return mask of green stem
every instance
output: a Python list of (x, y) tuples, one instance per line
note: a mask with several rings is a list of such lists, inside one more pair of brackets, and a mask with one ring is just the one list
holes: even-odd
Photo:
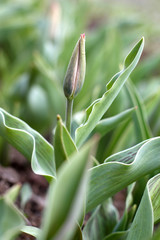
[(68, 130), (70, 134), (71, 128), (72, 115), (73, 101), (74, 100), (71, 100), (67, 99), (66, 112), (66, 127)]

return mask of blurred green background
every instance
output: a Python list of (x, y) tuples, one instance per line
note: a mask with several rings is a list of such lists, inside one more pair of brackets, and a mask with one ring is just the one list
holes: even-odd
[(100, 162), (112, 153), (119, 151), (139, 142), (149, 137), (160, 135), (160, 48), (159, 44), (160, 40), (160, 2), (157, 0), (148, 1), (114, 0), (110, 1), (104, 0), (64, 0), (57, 1), (35, 0), (0, 0), (0, 7), (0, 106), (14, 115), (24, 120), (32, 127), (37, 130), (45, 136), (54, 129), (56, 122), (56, 115), (61, 114), (63, 121), (65, 117), (65, 98), (63, 94), (63, 81), (69, 60), (73, 49), (81, 33), (85, 32), (86, 36), (86, 51), (87, 67), (85, 83), (81, 92), (75, 100), (74, 105), (75, 120), (77, 125), (81, 123), (80, 112), (85, 110), (94, 100), (102, 96), (106, 89), (106, 85), (113, 75), (119, 71), (126, 55), (137, 41), (143, 36), (145, 37), (145, 48), (140, 62), (132, 75), (130, 84), (125, 86), (104, 117), (110, 117), (119, 113), (132, 106), (137, 106), (138, 108), (130, 119), (120, 124), (108, 134), (102, 137), (97, 152), (97, 158)]

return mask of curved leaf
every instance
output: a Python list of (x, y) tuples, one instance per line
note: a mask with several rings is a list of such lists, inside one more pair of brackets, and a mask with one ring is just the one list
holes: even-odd
[(30, 226), (25, 226), (21, 228), (21, 232), (23, 232), (35, 237), (36, 238), (38, 238), (39, 235), (40, 237), (41, 231), (42, 230), (36, 227)]
[(114, 83), (111, 78), (111, 80), (108, 84), (112, 83), (110, 88), (104, 94), (100, 100), (93, 105), (89, 116), (86, 122), (78, 128), (77, 127), (76, 134), (76, 144), (79, 146), (83, 143), (91, 132), (95, 127), (98, 122), (99, 121), (110, 106), (120, 91), (123, 86), (125, 82), (136, 66), (139, 60), (143, 50), (144, 43), (144, 39), (142, 38), (136, 45), (129, 54), (124, 63), (124, 68), (120, 75), (116, 78), (113, 77), (114, 81)]
[(55, 132), (54, 146), (55, 148), (55, 156), (56, 168), (58, 169), (64, 161), (68, 159), (70, 155), (77, 151), (77, 149), (68, 131), (64, 125), (60, 116), (58, 114), (57, 119), (57, 124)]
[[(143, 143), (137, 153), (132, 155), (132, 148), (130, 149), (130, 153), (133, 158), (128, 160), (132, 163), (128, 164), (122, 162), (124, 161), (120, 158), (121, 162), (110, 162), (104, 163), (89, 170), (91, 175), (88, 192), (87, 203), (87, 211), (91, 210), (99, 204), (119, 191), (128, 185), (136, 181), (140, 178), (159, 169), (160, 169), (160, 137), (156, 137), (158, 138), (153, 138)], [(118, 155), (122, 156), (122, 153), (119, 153), (115, 155), (118, 160)], [(128, 155), (128, 151), (126, 151), (126, 156)], [(135, 148), (133, 148), (133, 152), (135, 152)], [(125, 156), (122, 157), (125, 159)]]
[(128, 120), (131, 116), (135, 109), (136, 108), (132, 108), (128, 109), (116, 115), (102, 120), (98, 122), (98, 123), (93, 131), (93, 133), (100, 133), (102, 137), (103, 136), (108, 133), (108, 132), (114, 128), (123, 121)]
[(136, 154), (137, 154), (137, 152), (145, 142), (146, 142), (148, 141), (144, 141), (130, 148), (120, 152), (112, 155), (105, 160), (104, 162), (121, 162), (127, 164), (132, 163), (134, 159)]
[(69, 161), (65, 162), (59, 170), (59, 173), (57, 177), (57, 181), (52, 183), (50, 186), (47, 206), (43, 223), (42, 231), (42, 235), (40, 236), (40, 240), (57, 239), (55, 240), (62, 239), (72, 239), (72, 235), (76, 227), (76, 221), (80, 215), (83, 207), (84, 200), (88, 176), (87, 168), (89, 155), (90, 151), (91, 145), (93, 145), (93, 140), (86, 145), (78, 152), (72, 155)]
[(137, 138), (140, 141), (142, 141), (151, 137), (152, 137), (151, 131), (148, 123), (146, 119), (144, 108), (143, 104), (137, 91), (134, 85), (131, 81), (128, 81), (126, 85), (127, 85), (127, 88), (130, 95), (131, 100), (134, 106), (138, 106), (137, 111), (135, 113), (135, 127)]
[(37, 132), (31, 128), (28, 124), (6, 112), (6, 111), (1, 108), (0, 109), (0, 135), (3, 137), (12, 145), (26, 157), (26, 158), (31, 159), (31, 163), (32, 169), (36, 174), (47, 176), (55, 178), (56, 176), (55, 164), (54, 159), (54, 150), (52, 146)]
[(157, 174), (157, 175), (150, 179), (148, 182), (144, 193), (140, 204), (136, 214), (128, 235), (127, 240), (140, 239), (150, 240), (153, 234), (153, 231), (154, 223), (160, 220), (160, 194), (159, 196), (160, 188), (160, 174)]

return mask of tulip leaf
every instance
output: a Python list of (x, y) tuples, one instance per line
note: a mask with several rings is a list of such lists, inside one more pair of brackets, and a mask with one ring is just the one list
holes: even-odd
[(111, 199), (110, 199), (106, 202), (105, 202), (97, 207), (87, 222), (85, 226), (83, 231), (83, 235), (85, 240), (88, 240), (93, 239), (91, 240), (103, 239), (106, 235), (110, 234), (113, 230), (118, 221), (118, 212), (112, 203)]
[(159, 194), (160, 188), (160, 174), (158, 174), (149, 180), (147, 184), (140, 204), (135, 216), (134, 220), (132, 224), (128, 235), (127, 240), (138, 239), (143, 239), (150, 240), (153, 234), (153, 230), (154, 224), (160, 220), (160, 198)]
[(104, 162), (119, 162), (127, 164), (132, 163), (138, 151), (145, 142), (146, 142), (148, 141), (144, 141), (130, 148), (125, 150), (112, 155), (106, 159), (105, 160)]
[(144, 106), (137, 91), (137, 90), (134, 85), (131, 81), (128, 81), (126, 85), (129, 93), (130, 95), (131, 100), (133, 104), (133, 105), (138, 107), (136, 112), (135, 113), (135, 127), (137, 138), (140, 141), (142, 141), (151, 137), (152, 136), (151, 131), (146, 118), (145, 113)]
[(0, 109), (0, 135), (3, 137), (29, 160), (31, 159), (31, 163), (32, 169), (36, 174), (43, 175), (49, 177), (55, 178), (56, 176), (55, 164), (54, 159), (54, 150), (52, 146), (37, 132), (34, 130), (27, 124), (23, 121), (11, 115), (1, 108)]
[(26, 233), (37, 238), (38, 238), (38, 235), (39, 237), (41, 233), (41, 229), (37, 228), (38, 227), (28, 226), (24, 226), (21, 228), (21, 232)]
[[(89, 187), (87, 197), (87, 211), (89, 211), (104, 201), (108, 198), (112, 196), (117, 192), (146, 175), (152, 173), (156, 170), (160, 170), (160, 137), (156, 137), (148, 140), (142, 144), (142, 145), (139, 149), (135, 155), (135, 147), (129, 149), (131, 150), (121, 152), (112, 156), (117, 158), (117, 161), (113, 162), (106, 162), (93, 168), (89, 170), (91, 175), (89, 183)], [(129, 159), (129, 163), (125, 163), (129, 156), (129, 151), (132, 158)], [(118, 155), (120, 156), (119, 161), (118, 160)], [(126, 152), (126, 157), (125, 155)]]
[(58, 169), (63, 162), (68, 159), (70, 155), (77, 151), (77, 149), (68, 131), (62, 121), (61, 117), (58, 114), (57, 119), (57, 126), (55, 132), (55, 138), (54, 142), (55, 152), (55, 156), (56, 168)]
[(76, 141), (77, 146), (78, 146), (82, 145), (85, 140), (95, 127), (99, 120), (101, 119), (112, 103), (117, 96), (126, 81), (136, 66), (141, 56), (143, 50), (144, 44), (144, 39), (142, 38), (135, 46), (129, 54), (126, 59), (124, 63), (124, 68), (119, 75), (115, 78), (113, 77), (108, 84), (112, 86), (104, 93), (104, 94), (100, 100), (93, 105), (89, 116), (85, 123), (81, 125), (80, 126), (76, 131), (75, 135)]
[(129, 109), (128, 109), (112, 117), (107, 118), (100, 121), (98, 123), (93, 131), (93, 133), (98, 133), (102, 135), (100, 136), (103, 136), (108, 133), (108, 132), (114, 128), (119, 124), (124, 121), (129, 119), (134, 111), (135, 111), (135, 108), (131, 108)]
[(72, 239), (72, 233), (73, 235), (76, 228), (76, 221), (82, 212), (85, 194), (88, 176), (87, 165), (88, 165), (88, 161), (91, 145), (93, 145), (93, 140), (84, 146), (80, 151), (73, 154), (69, 160), (62, 165), (59, 169), (57, 176), (57, 182), (53, 181), (50, 186), (47, 206), (45, 214), (43, 221), (42, 234), (39, 240), (58, 239)]

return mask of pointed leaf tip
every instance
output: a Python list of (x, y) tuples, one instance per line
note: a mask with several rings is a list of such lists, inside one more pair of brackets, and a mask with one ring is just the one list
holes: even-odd
[[(125, 59), (124, 63), (124, 67), (125, 69), (129, 67), (130, 65), (134, 60), (134, 58), (136, 62), (138, 63), (139, 60), (143, 50), (144, 46), (144, 37), (142, 37), (135, 45), (129, 53)], [(137, 58), (138, 61), (136, 61)]]

